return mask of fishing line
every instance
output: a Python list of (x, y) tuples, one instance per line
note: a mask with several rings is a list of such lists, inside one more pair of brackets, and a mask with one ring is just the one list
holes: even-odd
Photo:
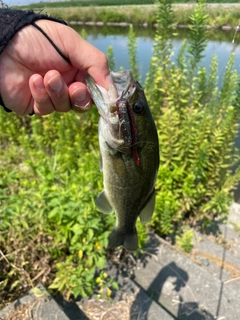
[[(218, 318), (219, 317), (221, 304), (223, 294), (224, 286), (223, 276), (224, 266), (226, 259), (226, 246), (224, 246), (223, 249), (222, 258), (222, 262), (221, 266), (219, 279), (220, 281), (219, 296), (216, 313), (216, 318)], [(227, 225), (229, 222), (229, 215), (225, 224), (224, 231), (224, 239), (227, 239)]]
[(236, 36), (238, 31), (240, 27), (240, 22), (239, 24), (236, 28), (235, 32), (232, 42), (233, 45), (235, 42)]
[[(237, 35), (238, 31), (240, 31), (240, 20), (239, 23), (235, 30), (232, 41), (231, 44), (232, 42), (232, 47), (231, 54), (234, 53), (235, 53), (235, 51), (238, 45), (235, 42)], [(226, 72), (226, 65), (225, 68), (223, 64), (222, 63), (219, 69), (219, 79), (224, 77), (224, 70), (223, 72), (224, 68)], [(219, 89), (221, 87), (220, 84), (222, 85), (223, 84), (219, 81), (218, 80), (219, 85)]]

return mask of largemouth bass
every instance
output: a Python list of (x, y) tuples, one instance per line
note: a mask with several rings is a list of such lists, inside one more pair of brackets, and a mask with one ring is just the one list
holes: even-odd
[(94, 80), (89, 76), (87, 76), (86, 82), (93, 100), (97, 108), (100, 115), (99, 125), (100, 165), (104, 178), (104, 189), (95, 201), (96, 207), (102, 212), (107, 214), (114, 211), (116, 215), (116, 225), (109, 237), (109, 247), (114, 248), (122, 245), (126, 250), (136, 250), (138, 246), (138, 242), (136, 226), (136, 221), (139, 215), (141, 222), (145, 223), (150, 220), (154, 210), (155, 202), (155, 194), (154, 185), (159, 165), (159, 147), (157, 131), (143, 90), (140, 84), (134, 80), (130, 71), (111, 72), (111, 74), (114, 85), (110, 86), (109, 91), (95, 84)]

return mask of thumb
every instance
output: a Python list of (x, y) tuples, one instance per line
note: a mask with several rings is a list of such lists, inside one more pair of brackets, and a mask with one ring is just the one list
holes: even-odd
[(65, 46), (67, 53), (72, 65), (78, 69), (81, 74), (88, 73), (91, 75), (97, 84), (107, 89), (112, 82), (108, 65), (108, 61), (106, 55), (95, 47), (85, 40), (74, 30), (70, 28), (71, 37), (67, 38), (72, 40), (70, 41), (68, 40)]

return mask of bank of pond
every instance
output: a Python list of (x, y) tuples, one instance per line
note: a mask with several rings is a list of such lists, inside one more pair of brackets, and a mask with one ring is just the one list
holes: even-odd
[[(83, 6), (84, 2), (82, 1), (73, 1), (69, 2), (44, 2), (32, 4), (26, 7), (20, 7), (26, 9), (43, 10), (43, 12), (67, 20), (65, 21), (101, 23), (105, 24), (110, 23), (130, 23), (136, 25), (146, 24), (152, 27), (157, 21), (157, 5), (149, 4), (143, 1), (134, 5), (124, 5), (123, 1), (119, 2), (119, 6), (116, 1), (110, 3), (114, 3), (114, 5), (100, 5), (100, 1), (87, 7)], [(211, 27), (218, 28), (235, 28), (239, 25), (240, 17), (240, 3), (229, 3), (227, 4), (207, 4), (205, 10), (205, 11), (208, 16), (207, 24)], [(174, 23), (181, 26), (182, 25), (186, 26), (193, 23), (190, 18), (197, 3), (183, 3), (181, 4), (172, 6), (174, 14)]]

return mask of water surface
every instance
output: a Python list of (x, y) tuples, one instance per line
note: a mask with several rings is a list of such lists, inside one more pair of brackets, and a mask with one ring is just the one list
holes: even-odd
[[(127, 44), (128, 42), (128, 35), (129, 27), (118, 27), (96, 26), (76, 26), (75, 29), (80, 32), (85, 29), (87, 36), (87, 40), (106, 54), (108, 46), (113, 46), (115, 61), (115, 71), (122, 67), (125, 69), (129, 69)], [(219, 65), (219, 78), (221, 79), (224, 73), (226, 65), (231, 53), (235, 53), (235, 60), (234, 67), (240, 74), (240, 32), (237, 33), (234, 43), (232, 43), (235, 33), (234, 29), (230, 31), (212, 30), (209, 33), (209, 38), (205, 52), (204, 51), (205, 57), (201, 63), (208, 68), (214, 54), (217, 54)], [(139, 67), (142, 78), (142, 82), (144, 82), (152, 54), (152, 50), (154, 39), (155, 29), (140, 27), (135, 27), (134, 31), (137, 37)], [(188, 38), (188, 30), (182, 29), (177, 30), (178, 35), (173, 38), (172, 43), (174, 52), (173, 61), (177, 56), (180, 48), (184, 39)]]

